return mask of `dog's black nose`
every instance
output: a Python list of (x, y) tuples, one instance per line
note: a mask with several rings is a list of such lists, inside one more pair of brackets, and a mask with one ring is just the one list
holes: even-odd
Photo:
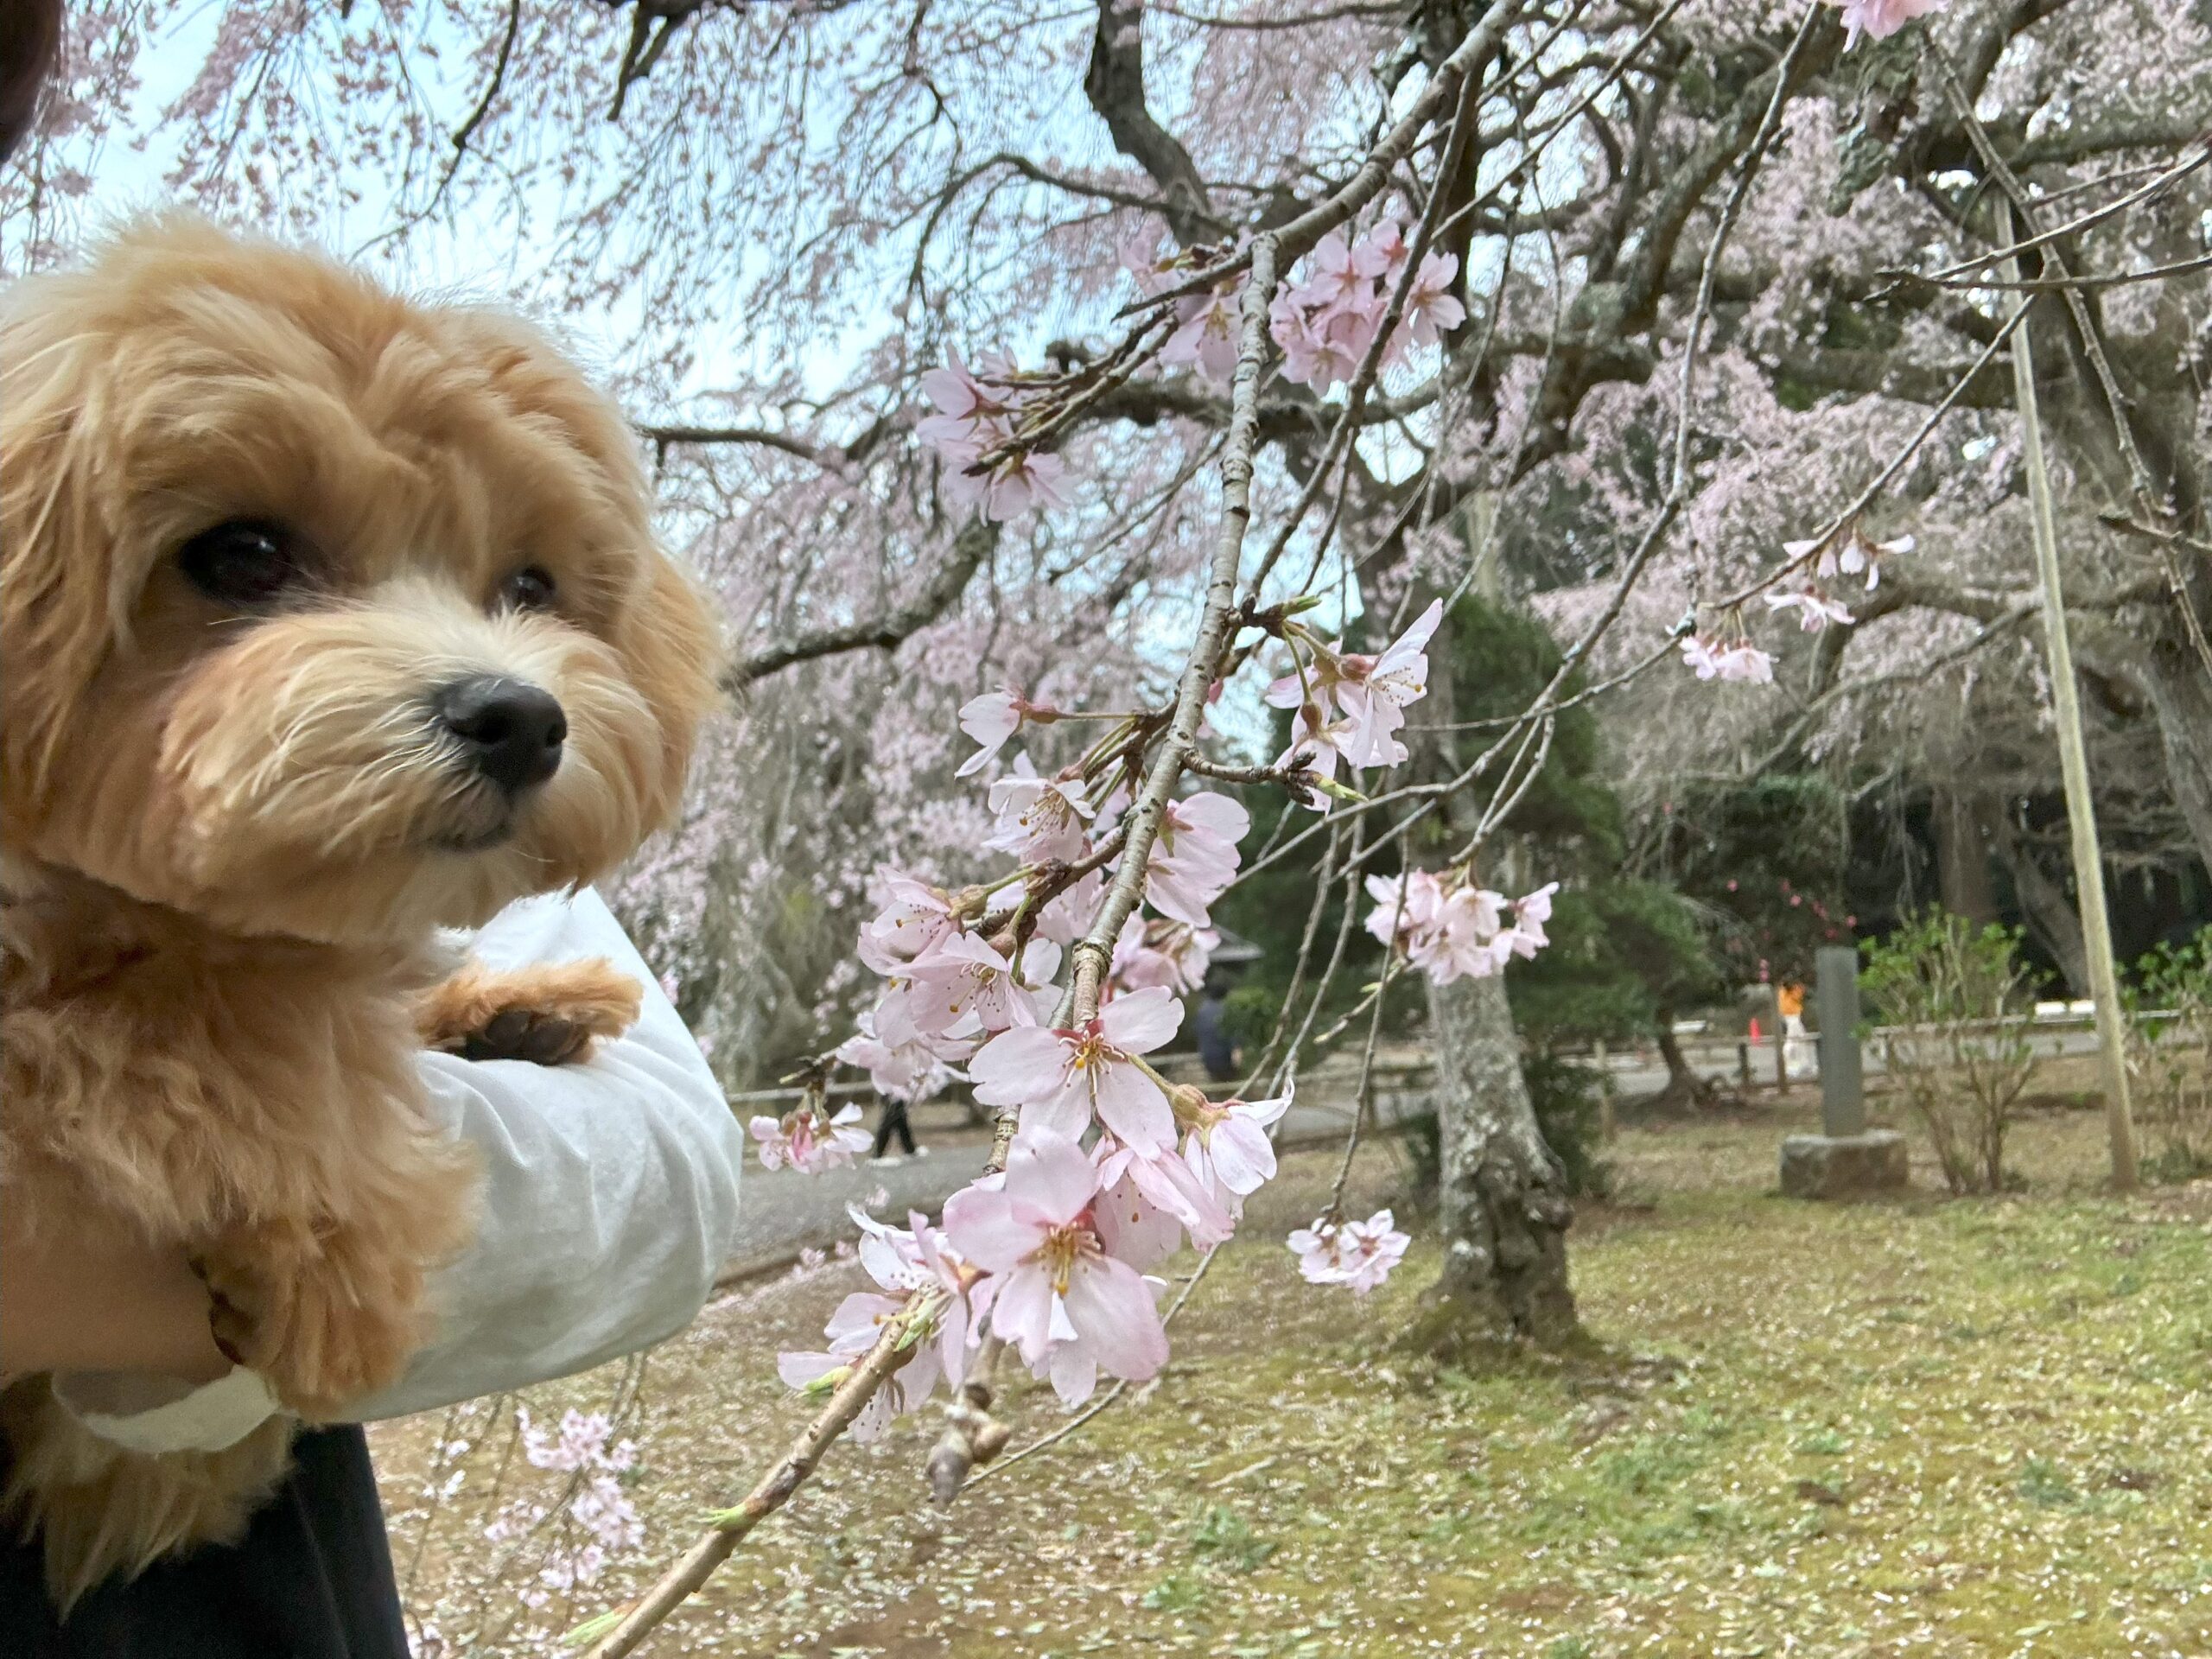
[(448, 683), (436, 692), (432, 703), (440, 722), (462, 742), (477, 770), (505, 790), (515, 791), (549, 779), (558, 768), (567, 728), (564, 713), (558, 700), (540, 688), (514, 678), (479, 675)]

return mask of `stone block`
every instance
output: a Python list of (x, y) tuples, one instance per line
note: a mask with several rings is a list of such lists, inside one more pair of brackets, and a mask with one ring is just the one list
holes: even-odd
[(1877, 1130), (1846, 1136), (1802, 1135), (1788, 1136), (1782, 1144), (1780, 1161), (1781, 1190), (1785, 1196), (1811, 1199), (1840, 1199), (1901, 1192), (1909, 1185), (1909, 1155), (1904, 1135), (1895, 1131)]

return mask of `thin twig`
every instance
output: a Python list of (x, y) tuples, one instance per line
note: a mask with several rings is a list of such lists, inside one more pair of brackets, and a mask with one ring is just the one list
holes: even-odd
[[(806, 1480), (828, 1447), (846, 1431), (885, 1381), (912, 1357), (916, 1346), (907, 1340), (906, 1321), (895, 1319), (887, 1323), (874, 1347), (854, 1367), (818, 1414), (737, 1508), (721, 1513), (680, 1560), (664, 1573), (645, 1595), (591, 1650), (591, 1659), (623, 1659), (700, 1586), (759, 1523), (784, 1506)], [(918, 1293), (907, 1306), (916, 1312), (930, 1294)]]

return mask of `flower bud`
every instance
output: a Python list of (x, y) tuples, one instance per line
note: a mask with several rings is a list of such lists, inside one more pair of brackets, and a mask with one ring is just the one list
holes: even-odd
[(1202, 1090), (1190, 1084), (1174, 1084), (1168, 1089), (1167, 1095), (1177, 1121), (1187, 1128), (1203, 1122), (1211, 1109), (1211, 1103)]

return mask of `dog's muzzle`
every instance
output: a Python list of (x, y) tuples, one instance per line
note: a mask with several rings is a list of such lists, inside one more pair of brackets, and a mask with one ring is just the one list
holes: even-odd
[(472, 769), (511, 796), (548, 781), (559, 768), (567, 732), (566, 716), (560, 702), (544, 690), (513, 677), (486, 675), (460, 679), (440, 688), (432, 697), (432, 710), (440, 725), (457, 743)]

